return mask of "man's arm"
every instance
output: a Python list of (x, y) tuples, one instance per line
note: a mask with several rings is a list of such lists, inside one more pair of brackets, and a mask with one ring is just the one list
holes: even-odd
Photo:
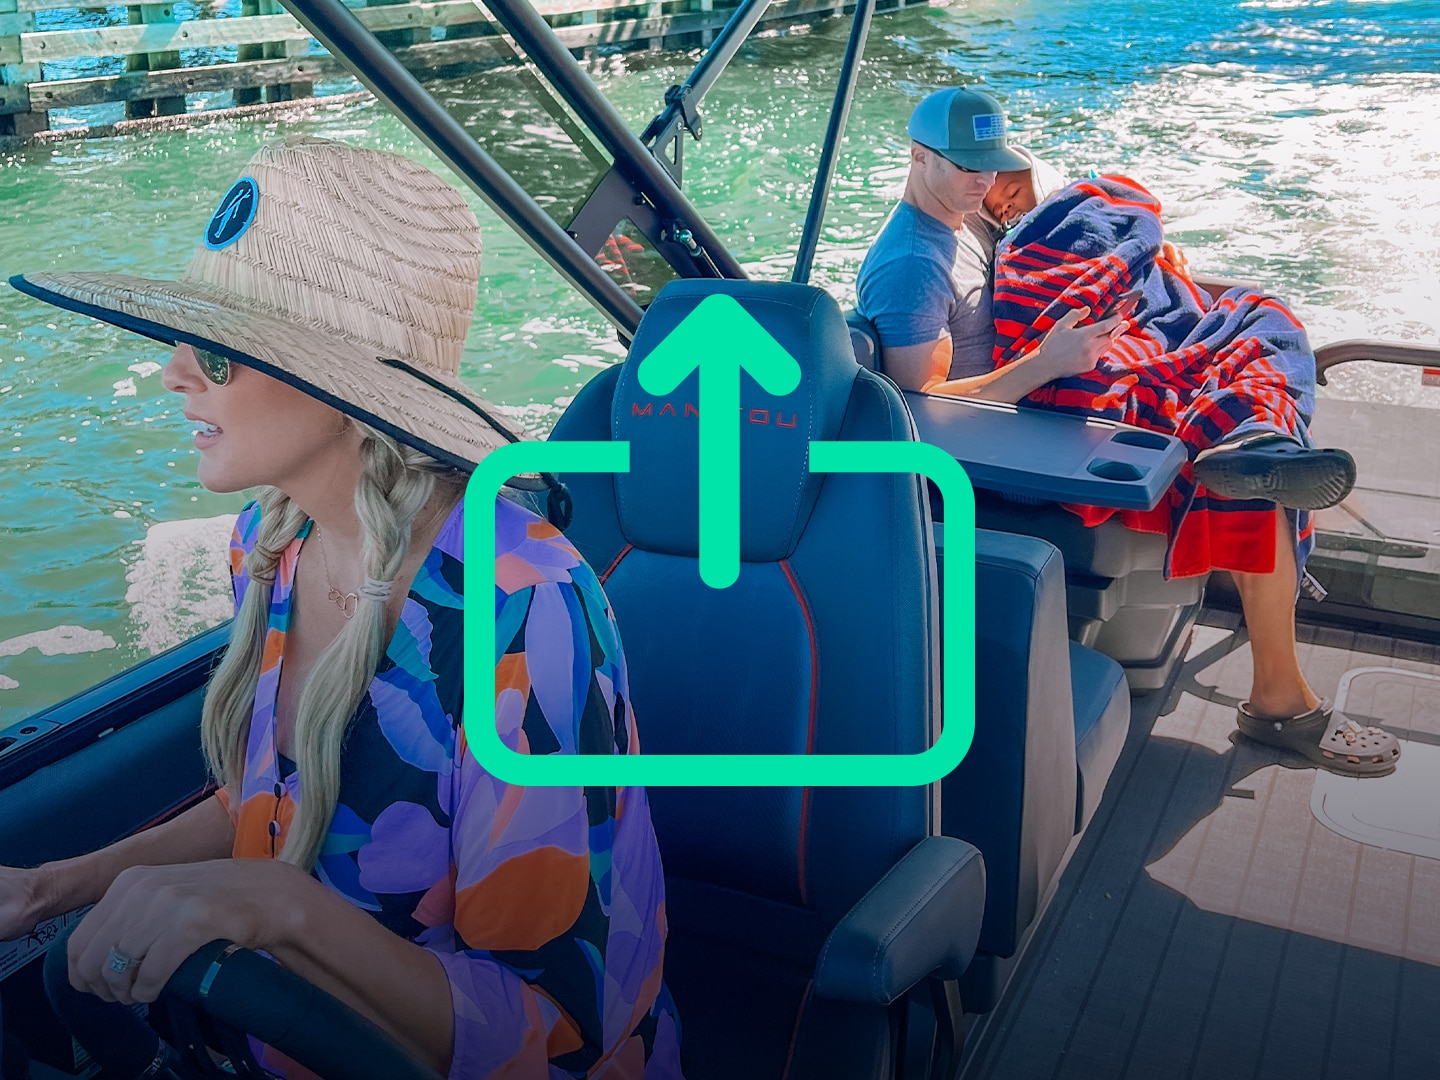
[(883, 372), (904, 390), (930, 392), (932, 387), (944, 382), (952, 360), (953, 350), (951, 339), (946, 335), (934, 341), (908, 346), (887, 348), (882, 345), (880, 350)]
[(1119, 312), (1086, 327), (1076, 329), (1075, 324), (1090, 313), (1081, 307), (1064, 314), (1036, 348), (1016, 361), (981, 375), (951, 380), (946, 379), (953, 350), (949, 336), (928, 343), (881, 350), (885, 373), (903, 389), (950, 396), (971, 397), (1014, 404), (1050, 381), (1091, 370), (1111, 340), (1111, 333), (1119, 324)]

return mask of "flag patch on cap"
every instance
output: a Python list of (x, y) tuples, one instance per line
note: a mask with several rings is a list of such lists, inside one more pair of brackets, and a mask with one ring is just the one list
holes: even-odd
[(1005, 121), (1003, 115), (998, 113), (978, 114), (972, 117), (974, 138), (977, 142), (990, 140), (1001, 139), (1005, 138)]
[(227, 192), (206, 228), (204, 240), (208, 249), (219, 250), (238, 240), (254, 220), (259, 195), (257, 182), (249, 177), (242, 177)]

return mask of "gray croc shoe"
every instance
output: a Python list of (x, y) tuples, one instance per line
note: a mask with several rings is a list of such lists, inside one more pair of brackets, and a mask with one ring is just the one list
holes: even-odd
[(1351, 454), (1339, 449), (1309, 449), (1285, 436), (1259, 434), (1231, 443), (1221, 443), (1200, 453), (1194, 463), (1194, 480), (1213, 493), (1230, 499), (1265, 499), (1293, 509), (1316, 510), (1336, 505), (1351, 491), (1356, 479), (1356, 466)]
[(1335, 714), (1331, 702), (1326, 700), (1314, 709), (1295, 717), (1259, 717), (1249, 711), (1248, 702), (1240, 704), (1237, 711), (1237, 725), (1241, 733), (1261, 743), (1296, 752), (1324, 768), (1342, 775), (1362, 777), (1384, 776), (1394, 771), (1401, 751), (1396, 737), (1380, 728), (1363, 726), (1341, 714)]

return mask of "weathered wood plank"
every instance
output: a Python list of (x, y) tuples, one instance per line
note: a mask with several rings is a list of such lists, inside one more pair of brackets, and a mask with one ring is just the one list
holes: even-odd
[(542, 17), (585, 12), (598, 12), (646, 6), (665, 7), (674, 10), (682, 8), (689, 0), (661, 0), (657, 3), (646, 4), (639, 0), (539, 0), (532, 5)]
[[(574, 49), (633, 40), (698, 32), (724, 25), (730, 17), (730, 11), (716, 10), (711, 12), (692, 11), (652, 18), (613, 21), (556, 28), (556, 36), (567, 48)], [(833, 0), (778, 0), (767, 10), (765, 22), (800, 18), (833, 10)]]
[(340, 60), (325, 55), (220, 64), (189, 68), (45, 82), (29, 86), (30, 107), (37, 109), (61, 109), (125, 100), (134, 100), (242, 88), (250, 88), (343, 76), (347, 72)]
[[(73, 0), (8, 0), (14, 6), (9, 10), (17, 10), (21, 12), (33, 12), (55, 10), (77, 10), (86, 11), (107, 10), (119, 17), (123, 17), (124, 8), (133, 5), (122, 2), (104, 2), (97, 0), (91, 3), (77, 2)], [(344, 0), (347, 7), (363, 6), (363, 0)]]
[(22, 12), (30, 12), (67, 9), (74, 10), (92, 10), (100, 8), (122, 9), (127, 5), (121, 4), (107, 4), (98, 2), (91, 4), (78, 4), (73, 0), (10, 0), (15, 5), (13, 9)]
[[(391, 50), (415, 45), (429, 40), (433, 32), (428, 28), (436, 13), (430, 7), (406, 3), (402, 0), (369, 0), (368, 8), (386, 8), (385, 14), (392, 14), (399, 17), (399, 28), (380, 29), (372, 24), (372, 29), (378, 42)], [(478, 17), (480, 11), (473, 5), (468, 5)]]
[(28, 61), (48, 62), (57, 60), (111, 56), (279, 40), (291, 37), (309, 38), (309, 32), (288, 15), (283, 15), (142, 25), (39, 32), (22, 36), (22, 57)]

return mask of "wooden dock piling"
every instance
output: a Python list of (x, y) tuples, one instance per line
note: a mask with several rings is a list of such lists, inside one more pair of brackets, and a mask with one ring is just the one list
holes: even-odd
[(35, 30), (34, 10), (20, 10), (20, 0), (0, 0), (0, 133), (26, 137), (44, 129), (47, 125), (44, 112), (37, 116), (32, 112), (27, 86), (42, 79), (41, 63), (24, 61), (21, 45), (22, 36)]

